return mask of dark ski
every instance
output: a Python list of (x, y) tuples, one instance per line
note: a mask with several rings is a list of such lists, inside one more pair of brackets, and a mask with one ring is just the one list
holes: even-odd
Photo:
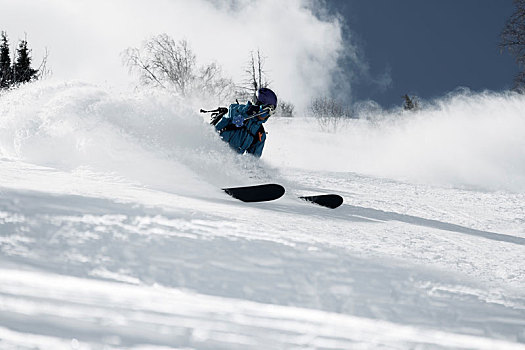
[(317, 204), (321, 206), (329, 208), (334, 209), (338, 207), (343, 203), (343, 199), (341, 196), (334, 194), (325, 194), (327, 195), (305, 196), (299, 198), (303, 199), (303, 200)]
[(284, 187), (280, 185), (276, 184), (264, 184), (262, 185), (248, 186), (244, 187), (224, 188), (223, 190), (228, 194), (234, 198), (238, 199), (244, 202), (260, 202), (276, 200), (277, 199), (284, 195), (285, 191)]

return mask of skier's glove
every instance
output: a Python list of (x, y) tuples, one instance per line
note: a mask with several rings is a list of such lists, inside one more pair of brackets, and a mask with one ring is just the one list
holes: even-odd
[(238, 127), (242, 127), (243, 125), (244, 119), (245, 119), (243, 115), (238, 115), (233, 118), (233, 124)]

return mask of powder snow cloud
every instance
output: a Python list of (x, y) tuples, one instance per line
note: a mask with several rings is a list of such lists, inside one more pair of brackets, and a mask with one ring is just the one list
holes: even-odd
[(310, 0), (261, 0), (256, 2), (245, 0), (218, 1), (202, 0), (112, 0), (42, 0), (37, 2), (30, 0), (0, 0), (1, 9), (0, 22), (14, 44), (27, 33), (28, 40), (36, 61), (40, 59), (46, 46), (50, 51), (49, 62), (55, 78), (64, 79), (76, 79), (115, 86), (128, 86), (132, 80), (121, 62), (120, 52), (129, 47), (138, 47), (143, 40), (160, 33), (167, 33), (176, 40), (187, 39), (201, 64), (215, 61), (222, 65), (226, 74), (240, 82), (251, 51), (260, 49), (266, 57), (266, 66), (272, 85), (281, 97), (296, 104), (299, 110), (303, 109), (314, 95), (324, 94), (334, 88), (333, 75), (338, 72), (338, 62), (344, 56), (358, 62), (357, 49), (343, 38), (343, 21), (340, 17), (328, 15), (321, 2)]

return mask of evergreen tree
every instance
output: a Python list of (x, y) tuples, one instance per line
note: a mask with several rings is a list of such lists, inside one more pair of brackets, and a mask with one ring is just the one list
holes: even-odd
[(404, 104), (403, 106), (404, 110), (409, 111), (415, 111), (419, 110), (419, 103), (417, 97), (413, 96), (409, 96), (408, 93), (401, 97), (404, 99)]
[(11, 61), (10, 54), (9, 45), (6, 33), (2, 31), (1, 35), (0, 54), (0, 89), (6, 89), (11, 85), (12, 75)]
[(36, 79), (38, 71), (31, 67), (31, 63), (32, 59), (30, 55), (30, 51), (27, 46), (27, 40), (22, 40), (19, 45), (17, 52), (17, 56), (16, 61), (13, 68), (13, 82), (18, 84), (19, 83), (25, 83), (30, 81)]

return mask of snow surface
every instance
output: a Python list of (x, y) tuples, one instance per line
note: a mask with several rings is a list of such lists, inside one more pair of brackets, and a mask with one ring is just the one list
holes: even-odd
[[(334, 133), (322, 132), (315, 122), (306, 118), (272, 119), (267, 123), (268, 143), (261, 161), (233, 154), (196, 112), (200, 106), (152, 91), (125, 95), (82, 83), (38, 82), (0, 96), (0, 349), (516, 349), (525, 349), (525, 116), (525, 97), (511, 94), (463, 94), (438, 101), (420, 113), (380, 112), (371, 120), (351, 120)], [(219, 188), (267, 182), (282, 183), (287, 195), (275, 202), (244, 204), (226, 196)], [(334, 211), (297, 200), (299, 194), (340, 193), (346, 202)]]

